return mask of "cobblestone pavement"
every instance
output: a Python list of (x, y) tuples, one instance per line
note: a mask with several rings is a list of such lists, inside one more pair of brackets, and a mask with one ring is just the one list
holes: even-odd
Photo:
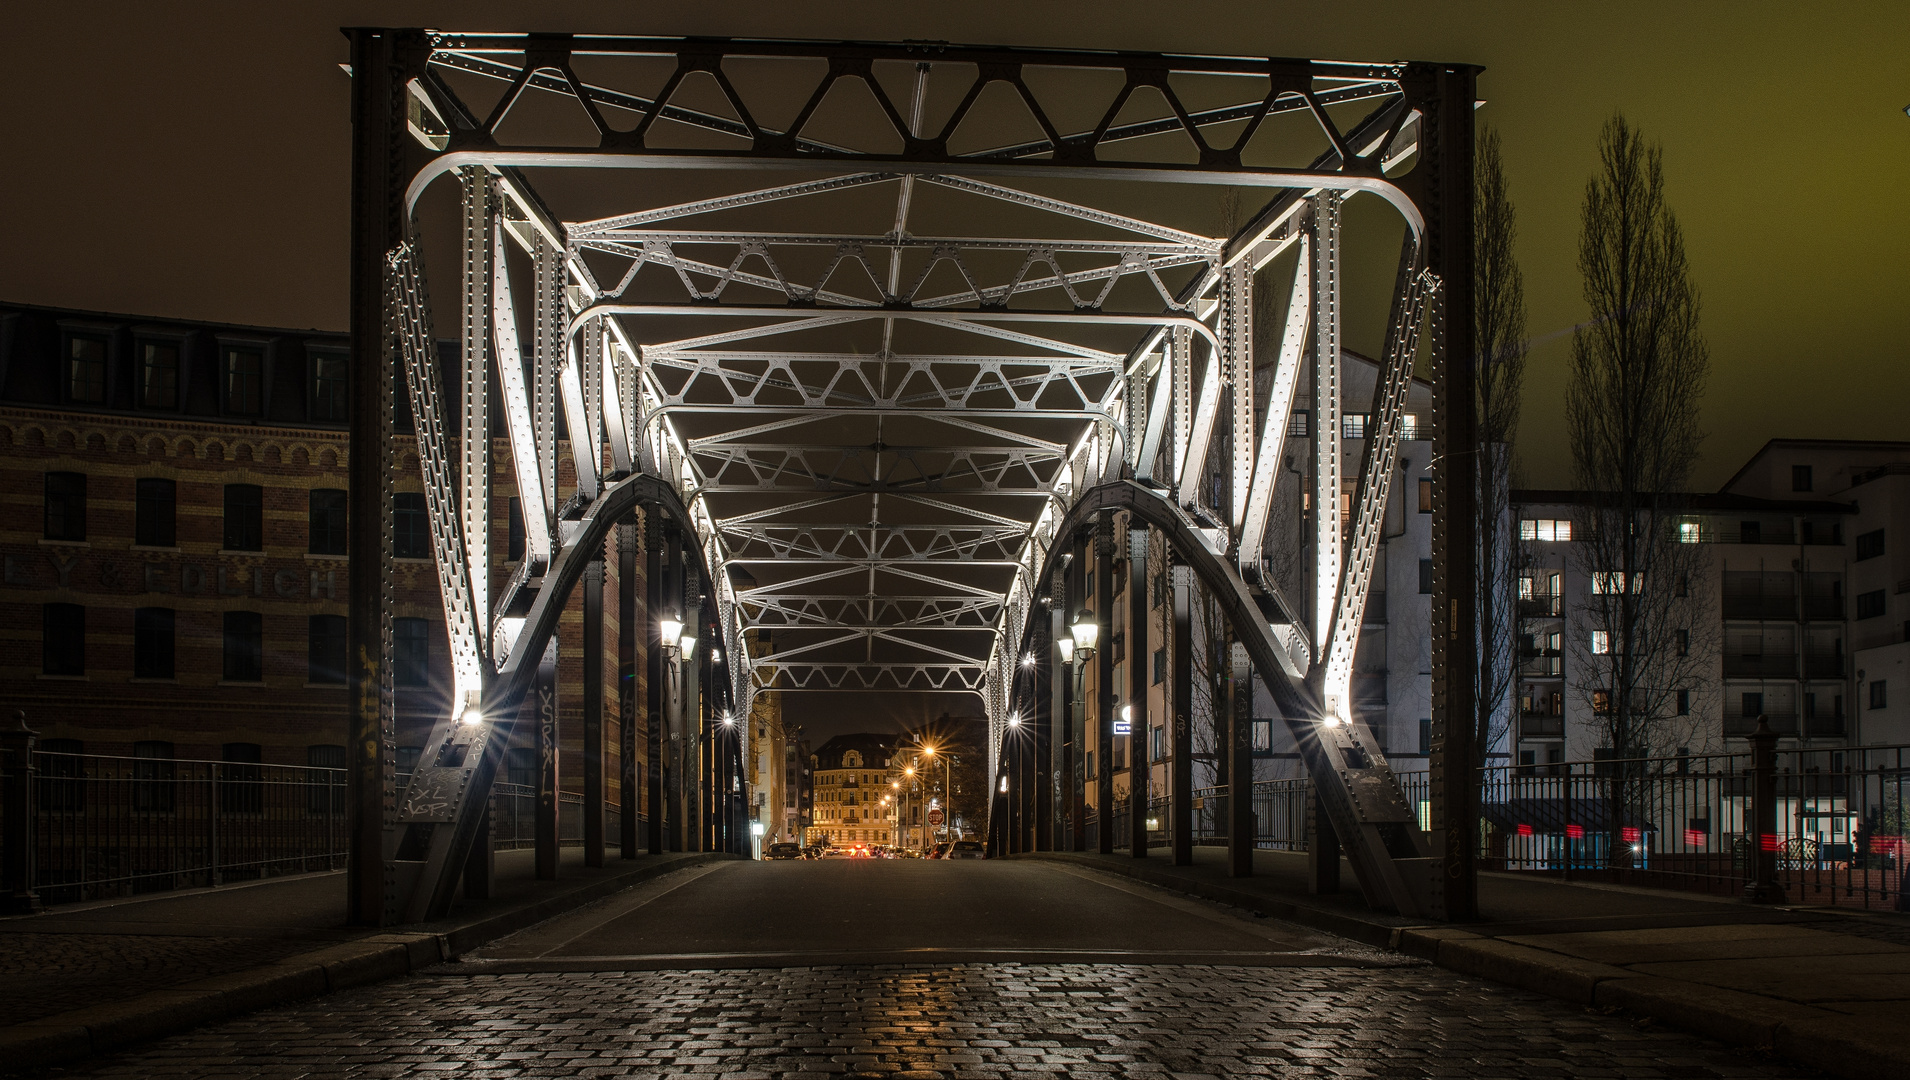
[(477, 976), (426, 975), (201, 1029), (69, 1073), (91, 1077), (499, 1077), (948, 1078), (1142, 1076), (1164, 1080), (1244, 1076), (1305, 1077), (1619, 1078), (1808, 1077), (1811, 1073), (1697, 1038), (1484, 983), (1434, 968), (1271, 968), (1070, 964), (974, 964)]
[(18, 1023), (127, 996), (128, 987), (137, 987), (141, 993), (270, 963), (315, 947), (311, 941), (137, 934), (56, 934), (0, 933), (0, 1014), (9, 1023)]

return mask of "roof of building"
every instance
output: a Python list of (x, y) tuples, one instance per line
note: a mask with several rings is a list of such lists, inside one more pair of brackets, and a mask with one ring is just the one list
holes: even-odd
[(1775, 451), (1789, 449), (1793, 450), (1810, 449), (1856, 451), (1900, 451), (1910, 458), (1910, 441), (1872, 440), (1774, 438), (1769, 440), (1757, 451), (1750, 456), (1736, 473), (1720, 487), (1721, 491), (1729, 490), (1747, 475), (1765, 455)]
[[(886, 768), (890, 757), (899, 742), (899, 736), (892, 733), (852, 733), (833, 737), (814, 751), (818, 770), (827, 770), (858, 767), (869, 768)], [(861, 755), (862, 766), (843, 765), (843, 759), (852, 750)]]
[[(1796, 514), (1848, 514), (1856, 512), (1856, 507), (1846, 503), (1818, 500), (1771, 500), (1724, 492), (1714, 493), (1682, 493), (1676, 497), (1694, 511), (1735, 510), (1739, 511)], [(1598, 493), (1579, 489), (1516, 489), (1509, 493), (1514, 506), (1555, 504), (1566, 505), (1588, 505)]]

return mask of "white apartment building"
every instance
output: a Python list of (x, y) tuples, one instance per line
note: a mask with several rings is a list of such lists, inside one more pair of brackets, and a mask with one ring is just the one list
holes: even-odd
[[(1716, 493), (1691, 495), (1677, 524), (1680, 540), (1703, 546), (1692, 573), (1689, 644), (1695, 655), (1680, 686), (1666, 688), (1671, 705), (1656, 752), (1739, 750), (1761, 714), (1789, 745), (1827, 749), (1910, 742), (1910, 455), (1910, 443), (1778, 439), (1768, 443)], [(1530, 766), (1595, 757), (1603, 742), (1596, 712), (1602, 687), (1590, 684), (1587, 657), (1600, 649), (1589, 602), (1601, 568), (1586, 566), (1582, 550), (1582, 497), (1572, 491), (1520, 491), (1513, 494), (1525, 560), (1518, 602), (1521, 637), (1513, 746), (1516, 764)]]

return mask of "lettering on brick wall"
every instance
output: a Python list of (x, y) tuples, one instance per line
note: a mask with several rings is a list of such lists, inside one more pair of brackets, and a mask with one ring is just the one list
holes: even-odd
[(4, 580), (8, 586), (31, 586), (35, 584), (30, 567), (25, 560), (9, 554), (4, 557)]
[(197, 594), (204, 591), (206, 584), (206, 576), (204, 568), (190, 564), (185, 564), (180, 567), (180, 582), (179, 591), (183, 594)]
[(78, 557), (71, 555), (62, 556), (53, 552), (47, 552), (46, 556), (54, 567), (58, 578), (58, 587), (67, 589), (70, 585), (70, 577), (72, 569), (78, 564)]
[[(13, 588), (83, 587), (93, 578), (101, 589), (115, 592), (128, 589), (152, 593), (195, 595), (274, 597), (284, 600), (301, 600), (299, 569), (210, 565), (191, 562), (143, 561), (129, 566), (116, 557), (98, 557), (42, 551), (52, 575), (41, 574), (34, 555), (6, 554), (0, 557), (0, 583)], [(338, 584), (334, 570), (309, 570), (307, 599), (338, 601)]]

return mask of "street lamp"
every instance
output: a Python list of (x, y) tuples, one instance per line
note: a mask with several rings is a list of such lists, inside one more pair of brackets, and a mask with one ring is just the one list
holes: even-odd
[(674, 661), (687, 662), (692, 655), (697, 639), (693, 629), (687, 627), (681, 619), (673, 613), (666, 614), (659, 619), (660, 643), (666, 655)]
[(1092, 612), (1084, 607), (1077, 615), (1076, 620), (1070, 628), (1070, 633), (1073, 640), (1073, 652), (1084, 664), (1093, 658), (1097, 644), (1099, 627)]

